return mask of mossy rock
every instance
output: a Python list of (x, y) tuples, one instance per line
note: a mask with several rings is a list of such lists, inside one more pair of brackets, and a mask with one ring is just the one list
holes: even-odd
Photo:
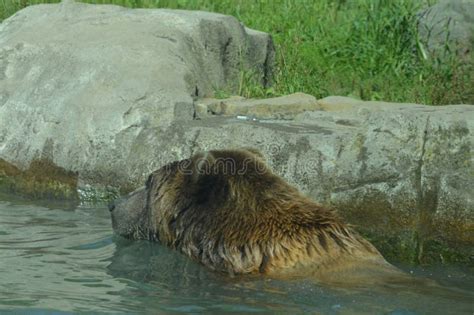
[(0, 159), (0, 190), (6, 193), (11, 193), (20, 195), (28, 198), (35, 199), (68, 200), (78, 200), (77, 186), (78, 178), (77, 174), (66, 170), (45, 159), (35, 160), (30, 164), (29, 168), (23, 171), (7, 161)]

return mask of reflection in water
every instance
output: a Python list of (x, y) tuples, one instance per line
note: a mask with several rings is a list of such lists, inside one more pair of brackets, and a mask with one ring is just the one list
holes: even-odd
[(132, 242), (112, 236), (109, 214), (105, 208), (92, 208), (84, 207), (72, 208), (61, 205), (41, 205), (9, 200), (0, 202), (0, 312), (21, 311), (36, 313), (51, 310), (57, 311), (133, 313), (140, 312), (156, 313), (163, 312), (220, 312), (224, 311), (341, 314), (472, 314), (474, 296), (470, 292), (474, 287), (474, 276), (460, 269), (450, 270), (446, 268), (424, 271), (430, 276), (436, 278), (450, 289), (444, 289), (420, 286), (392, 288), (382, 291), (358, 290), (345, 290), (322, 287), (310, 281), (282, 281), (258, 278), (231, 278), (213, 273), (176, 252), (156, 244), (145, 242)]

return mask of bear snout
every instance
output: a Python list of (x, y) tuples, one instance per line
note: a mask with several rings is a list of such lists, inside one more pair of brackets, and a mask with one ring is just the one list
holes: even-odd
[(127, 238), (138, 239), (144, 239), (147, 234), (143, 231), (148, 231), (149, 226), (146, 206), (147, 192), (144, 186), (125, 196), (118, 198), (108, 204), (108, 209), (109, 209), (112, 221), (112, 227), (115, 233)]

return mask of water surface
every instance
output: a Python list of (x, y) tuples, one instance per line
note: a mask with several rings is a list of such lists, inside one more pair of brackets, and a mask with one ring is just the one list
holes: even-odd
[(415, 270), (415, 274), (436, 279), (444, 289), (419, 286), (394, 288), (383, 290), (360, 290), (327, 288), (309, 281), (281, 281), (269, 279), (230, 278), (213, 273), (183, 256), (160, 245), (142, 241), (132, 242), (113, 236), (109, 213), (105, 207), (70, 206), (62, 204), (50, 204), (33, 203), (0, 196), (0, 313), (82, 312), (97, 313), (208, 313), (239, 312), (334, 314), (474, 314), (474, 275), (467, 269), (447, 267)]

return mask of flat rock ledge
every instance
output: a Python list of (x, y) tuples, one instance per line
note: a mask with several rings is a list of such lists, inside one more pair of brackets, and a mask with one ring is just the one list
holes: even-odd
[(273, 119), (284, 120), (293, 120), (299, 114), (308, 111), (312, 111), (322, 109), (314, 96), (302, 93), (296, 93), (290, 95), (266, 99), (245, 99), (242, 97), (236, 96), (226, 99), (215, 99), (211, 98), (199, 100), (195, 104), (195, 118), (202, 119), (214, 116), (237, 117), (238, 119), (259, 120), (269, 120)]
[(63, 3), (28, 7), (0, 24), (0, 190), (41, 198), (74, 199), (84, 202), (97, 200), (102, 201), (142, 186), (149, 173), (166, 163), (185, 158), (201, 150), (249, 146), (261, 149), (274, 171), (318, 202), (335, 208), (380, 248), (387, 258), (421, 263), (444, 262), (474, 263), (474, 105), (431, 106), (361, 101), (343, 97), (330, 97), (318, 100), (308, 95), (298, 94), (265, 100), (246, 100), (235, 97), (226, 100), (202, 99), (211, 94), (215, 84), (237, 81), (241, 65), (236, 60), (260, 72), (262, 84), (268, 83), (273, 53), (270, 36), (247, 29), (234, 18), (212, 13), (164, 10), (133, 10), (112, 6)]

